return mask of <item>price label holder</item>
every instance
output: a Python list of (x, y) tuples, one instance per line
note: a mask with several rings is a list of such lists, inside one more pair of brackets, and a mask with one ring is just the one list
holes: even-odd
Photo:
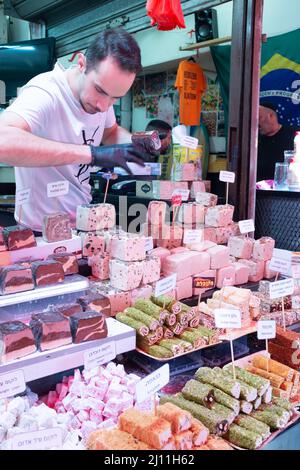
[(141, 380), (136, 384), (136, 402), (139, 403), (144, 402), (147, 398), (152, 397), (155, 399), (155, 393), (169, 383), (170, 377), (170, 373), (169, 364), (164, 364), (164, 365), (152, 373)]
[(156, 282), (155, 291), (154, 295), (157, 297), (168, 293), (176, 288), (177, 274), (175, 273), (171, 275), (160, 280)]
[(21, 393), (25, 391), (26, 387), (24, 373), (22, 369), (18, 369), (11, 372), (0, 374), (0, 399), (8, 398)]
[(57, 211), (59, 212), (60, 208), (59, 203), (59, 199), (57, 198), (67, 195), (69, 192), (69, 181), (65, 180), (61, 180), (61, 181), (52, 182), (47, 184), (47, 197), (50, 198), (55, 198), (54, 200), (57, 207)]
[(246, 219), (248, 220), (239, 221), (238, 223), (241, 234), (246, 234), (251, 233), (255, 231), (255, 228), (253, 219)]
[(260, 340), (265, 340), (266, 342), (266, 349), (268, 358), (267, 361), (267, 372), (269, 372), (269, 355), (268, 344), (268, 340), (276, 337), (276, 324), (275, 320), (259, 320), (257, 323), (257, 338)]
[(62, 440), (62, 428), (52, 428), (18, 434), (12, 437), (12, 450), (44, 450), (49, 449), (56, 448), (60, 450), (62, 447), (63, 438)]
[(219, 180), (223, 182), (226, 182), (226, 204), (228, 204), (229, 186), (230, 183), (234, 183), (235, 181), (235, 174), (234, 172), (226, 171), (221, 171), (219, 175)]
[(15, 203), (17, 208), (18, 205), (19, 209), (19, 215), (18, 213), (19, 219), (19, 223), (21, 223), (22, 210), (22, 206), (29, 203), (31, 194), (31, 188), (27, 188), (27, 189), (19, 190), (16, 192), (16, 196)]
[(186, 244), (192, 244), (201, 243), (203, 240), (204, 236), (203, 229), (186, 229), (188, 230), (184, 230), (183, 243)]
[(294, 292), (294, 279), (290, 278), (282, 280), (273, 282), (269, 284), (269, 287), (270, 299), (274, 299), (281, 298), (282, 311), (283, 325), (284, 331), (286, 331), (285, 308), (284, 305), (284, 297), (287, 296), (292, 295)]
[(276, 249), (276, 247), (273, 251), (273, 255), (269, 265), (269, 269), (285, 276), (290, 276), (291, 274), (292, 254), (289, 250)]
[[(239, 309), (231, 309), (220, 308), (214, 309), (215, 323), (217, 328), (241, 329), (241, 313)], [(232, 364), (232, 369), (234, 380), (236, 380), (235, 364), (234, 357), (233, 341), (230, 337), (230, 344)]]
[(116, 349), (114, 340), (103, 344), (97, 347), (95, 347), (84, 352), (84, 367), (88, 370), (99, 366), (100, 365), (107, 363), (112, 360), (116, 357)]

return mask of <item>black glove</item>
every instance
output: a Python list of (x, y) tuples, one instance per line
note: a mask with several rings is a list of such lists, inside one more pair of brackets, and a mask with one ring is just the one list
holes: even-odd
[(90, 146), (92, 159), (91, 162), (91, 166), (97, 166), (109, 169), (116, 167), (121, 167), (125, 169), (130, 175), (133, 172), (128, 168), (127, 162), (133, 162), (141, 166), (145, 166), (144, 162), (148, 157), (150, 155), (141, 149), (136, 149), (133, 145), (128, 143), (129, 144), (118, 144), (107, 146)]

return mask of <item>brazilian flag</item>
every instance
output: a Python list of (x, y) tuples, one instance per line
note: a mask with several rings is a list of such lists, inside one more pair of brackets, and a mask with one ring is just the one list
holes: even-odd
[[(270, 102), (276, 106), (278, 117), (281, 124), (293, 126), (300, 129), (300, 27), (299, 29), (280, 35), (268, 38), (267, 42), (262, 44), (261, 63), (260, 97), (261, 101)], [(224, 102), (225, 114), (225, 119), (228, 115), (229, 82), (230, 78), (230, 62), (231, 46), (216, 46), (211, 48), (211, 51), (218, 75)]]

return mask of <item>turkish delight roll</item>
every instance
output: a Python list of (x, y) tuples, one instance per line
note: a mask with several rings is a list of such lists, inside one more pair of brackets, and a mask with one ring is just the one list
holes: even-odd
[(96, 340), (101, 339), (107, 337), (107, 330), (106, 319), (101, 313), (93, 311), (85, 311), (76, 313), (70, 317), (71, 329), (72, 333), (73, 341), (76, 344), (87, 341)]
[(182, 311), (182, 304), (171, 297), (166, 295), (160, 295), (162, 296), (154, 297), (156, 296), (151, 296), (151, 301), (157, 305), (163, 308), (167, 308), (169, 312), (177, 314)]
[(190, 430), (193, 434), (193, 445), (196, 446), (200, 446), (206, 442), (208, 438), (209, 434), (209, 431), (207, 427), (203, 425), (200, 421), (194, 418), (192, 418), (192, 420)]
[(47, 259), (53, 260), (61, 264), (65, 275), (77, 274), (79, 270), (78, 262), (77, 259), (76, 255), (75, 255), (71, 253), (56, 253), (49, 255)]
[(151, 346), (149, 346), (143, 345), (143, 350), (149, 354), (155, 357), (160, 358), (169, 358), (173, 357), (173, 353), (169, 350), (159, 345), (155, 344)]
[(235, 369), (236, 377), (247, 384), (257, 389), (259, 397), (260, 396), (262, 396), (267, 390), (270, 386), (270, 380), (260, 377), (249, 372), (244, 369), (239, 367), (235, 367)]
[(165, 221), (166, 216), (167, 206), (166, 202), (162, 201), (150, 201), (149, 206), (148, 204), (147, 218), (148, 222), (152, 225), (162, 225)]
[(30, 325), (37, 343), (39, 350), (43, 351), (48, 350), (72, 343), (72, 341), (69, 320), (58, 312), (52, 311), (47, 311), (45, 312), (33, 314), (31, 318)]
[(31, 290), (34, 288), (34, 283), (31, 268), (25, 266), (14, 264), (16, 265), (11, 265), (0, 268), (0, 295), (10, 294), (14, 294), (20, 292)]
[(116, 315), (116, 319), (122, 323), (123, 323), (135, 329), (137, 333), (141, 336), (147, 336), (149, 333), (149, 329), (145, 324), (140, 321), (139, 321), (134, 318), (130, 317), (126, 314), (121, 312)]
[(235, 424), (239, 425), (241, 427), (257, 433), (261, 436), (263, 440), (267, 439), (270, 435), (271, 434), (270, 429), (270, 427), (261, 421), (257, 420), (252, 417), (241, 414), (235, 418)]
[(281, 417), (276, 414), (266, 410), (262, 411), (256, 410), (251, 413), (251, 416), (256, 419), (266, 424), (273, 430), (281, 429), (285, 427), (287, 423), (285, 419)]
[(229, 429), (226, 436), (231, 443), (236, 445), (247, 449), (254, 450), (258, 448), (262, 443), (262, 437), (257, 433), (241, 427), (235, 424), (232, 424)]
[(67, 213), (63, 212), (59, 212), (53, 214), (45, 215), (43, 221), (42, 233), (45, 241), (50, 242), (54, 242), (63, 240), (67, 240), (72, 238), (72, 234), (70, 217)]
[(36, 286), (44, 286), (59, 283), (64, 281), (64, 271), (61, 263), (57, 262), (53, 260), (47, 260), (45, 261), (34, 261), (31, 265), (32, 271), (34, 278)]
[(240, 411), (240, 401), (232, 397), (226, 393), (216, 387), (212, 387), (213, 394), (214, 396), (214, 400), (218, 403), (223, 405), (234, 411), (237, 416)]
[(128, 315), (127, 316), (139, 321), (143, 323), (148, 327), (150, 331), (155, 331), (160, 325), (159, 321), (157, 320), (153, 317), (133, 307), (129, 307), (124, 310), (124, 314)]
[(82, 248), (82, 255), (85, 257), (90, 257), (96, 255), (103, 255), (105, 250), (105, 239), (104, 235), (90, 232), (81, 232)]
[(146, 259), (146, 254), (145, 237), (140, 237), (142, 236), (127, 233), (123, 233), (112, 237), (110, 245), (110, 251), (111, 257), (116, 258), (123, 261), (140, 261)]
[(216, 387), (227, 393), (237, 399), (240, 397), (240, 386), (239, 382), (228, 377), (222, 377), (213, 370), (206, 367), (202, 367), (197, 370), (195, 374), (196, 379), (202, 382), (207, 383)]
[(36, 351), (36, 346), (34, 338), (31, 330), (28, 326), (23, 323), (19, 321), (8, 321), (6, 322), (0, 323), (0, 363), (6, 363), (22, 357), (32, 353)]
[(77, 206), (76, 219), (76, 227), (78, 230), (87, 231), (85, 232), (114, 228), (116, 219), (116, 214), (115, 207), (111, 204), (103, 203), (98, 204), (85, 204)]
[(204, 384), (196, 380), (190, 379), (185, 385), (182, 391), (183, 396), (188, 400), (198, 403), (206, 407), (211, 408), (211, 405), (215, 402), (213, 389), (210, 385)]
[(121, 290), (126, 291), (132, 290), (138, 287), (141, 283), (143, 275), (144, 261), (126, 262), (115, 259), (111, 259), (109, 265), (111, 285), (113, 287)]
[(169, 314), (168, 310), (166, 310), (156, 305), (152, 302), (149, 300), (139, 299), (135, 302), (134, 307), (139, 310), (140, 310), (149, 315), (155, 318), (160, 322), (163, 323), (168, 315)]
[(36, 241), (32, 229), (25, 227), (21, 225), (14, 226), (10, 226), (3, 229), (3, 233), (4, 239), (9, 251), (32, 247), (36, 246)]

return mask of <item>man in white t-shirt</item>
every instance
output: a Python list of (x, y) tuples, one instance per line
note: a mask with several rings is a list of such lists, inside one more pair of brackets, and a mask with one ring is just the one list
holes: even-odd
[[(44, 214), (62, 211), (69, 213), (74, 226), (77, 205), (87, 203), (91, 200), (89, 180), (91, 166), (97, 166), (111, 169), (116, 166), (121, 166), (131, 173), (126, 162), (130, 161), (141, 165), (148, 156), (131, 145), (131, 133), (117, 125), (112, 104), (127, 93), (141, 67), (140, 49), (131, 35), (122, 29), (106, 29), (96, 37), (84, 54), (79, 53), (77, 66), (65, 70), (57, 63), (53, 71), (41, 74), (30, 80), (22, 89), (21, 93), (11, 106), (2, 113), (0, 119), (0, 161), (15, 166), (16, 184), (16, 191), (30, 189), (30, 203), (24, 204), (21, 212), (16, 207), (15, 220), (37, 231), (41, 231)], [(47, 184), (65, 180), (69, 181), (69, 192), (64, 196), (47, 198)]]

